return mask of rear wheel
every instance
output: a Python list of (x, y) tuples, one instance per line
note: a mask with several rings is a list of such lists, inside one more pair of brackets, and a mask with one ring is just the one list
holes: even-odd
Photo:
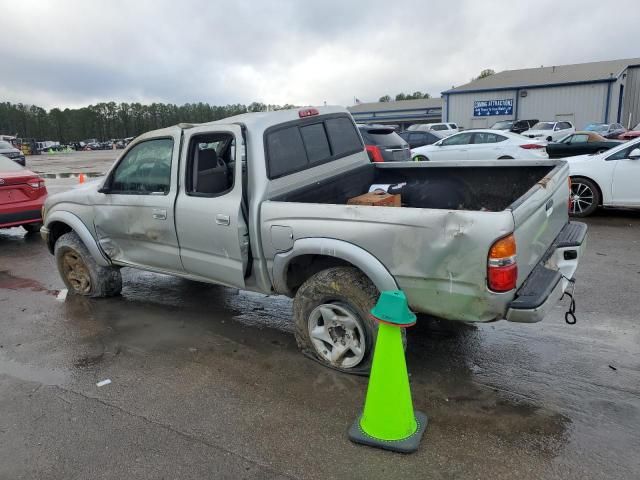
[(366, 373), (370, 368), (377, 329), (377, 325), (369, 313), (375, 304), (379, 295), (377, 288), (362, 272), (352, 267), (334, 267), (320, 272), (311, 277), (298, 289), (293, 304), (296, 341), (303, 352), (313, 357), (326, 366), (348, 373)]
[(42, 223), (38, 222), (39, 223), (33, 223), (22, 225), (22, 227), (26, 230), (27, 234), (31, 234), (38, 233), (42, 227)]
[(56, 242), (54, 252), (58, 269), (61, 276), (70, 293), (90, 297), (103, 297), (114, 296), (120, 293), (122, 286), (122, 279), (119, 269), (114, 267), (106, 267), (98, 265), (95, 260), (82, 241), (75, 232), (70, 232), (61, 236)]
[(597, 208), (601, 200), (599, 190), (594, 182), (586, 178), (575, 177), (571, 179), (571, 198), (570, 215), (577, 217), (585, 217), (591, 215)]

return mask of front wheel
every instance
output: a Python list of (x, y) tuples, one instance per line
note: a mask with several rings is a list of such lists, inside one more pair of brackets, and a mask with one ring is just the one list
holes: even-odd
[(375, 304), (379, 295), (378, 290), (362, 272), (352, 267), (335, 267), (321, 271), (310, 278), (299, 288), (294, 299), (293, 308), (296, 341), (303, 352), (310, 355), (324, 365), (347, 373), (364, 373), (370, 368), (377, 331), (377, 325), (369, 313)]
[(119, 268), (99, 266), (78, 235), (74, 232), (70, 232), (61, 236), (55, 243), (54, 254), (59, 272), (70, 293), (90, 297), (105, 297), (114, 296), (120, 293), (122, 286), (122, 280)]
[(425, 161), (429, 161), (428, 157), (424, 156), (426, 155), (419, 154), (413, 157), (413, 161), (418, 161), (416, 162)]
[(576, 217), (585, 217), (590, 215), (595, 212), (600, 202), (600, 193), (595, 183), (587, 178), (576, 177), (571, 179), (570, 214)]
[(497, 159), (499, 160), (510, 160), (514, 159), (513, 157), (509, 156), (502, 156)]

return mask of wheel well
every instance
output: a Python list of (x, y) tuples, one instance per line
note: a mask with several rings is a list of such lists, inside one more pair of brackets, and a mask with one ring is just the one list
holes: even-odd
[(588, 177), (580, 175), (576, 175), (571, 177), (571, 179), (576, 178), (580, 178), (588, 180), (592, 182), (596, 187), (598, 191), (599, 197), (599, 201), (598, 205), (601, 206), (603, 205), (603, 196), (601, 188), (598, 183), (594, 180)]
[(48, 247), (49, 251), (53, 254), (55, 244), (59, 237), (66, 233), (71, 232), (72, 228), (63, 222), (56, 221), (48, 226), (49, 232)]
[(498, 160), (507, 159), (513, 159), (513, 157), (506, 155), (498, 157)]
[(286, 285), (289, 291), (294, 294), (305, 281), (317, 273), (323, 270), (334, 267), (345, 266), (357, 268), (349, 262), (340, 258), (322, 255), (312, 254), (307, 254), (293, 258), (287, 267), (286, 274)]

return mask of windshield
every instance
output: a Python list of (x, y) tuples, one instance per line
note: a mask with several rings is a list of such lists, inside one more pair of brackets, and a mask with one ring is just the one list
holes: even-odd
[(607, 131), (608, 127), (608, 125), (604, 124), (589, 124), (585, 129), (585, 130), (590, 131), (600, 132), (601, 131)]
[(5, 141), (0, 141), (0, 149), (4, 149), (3, 150), (7, 149), (11, 149), (15, 148), (14, 146), (9, 143)]
[(492, 129), (496, 129), (500, 130), (505, 129), (510, 129), (513, 125), (514, 121), (499, 121), (494, 124), (491, 128)]
[(534, 130), (553, 130), (555, 123), (551, 122), (538, 122), (530, 129)]

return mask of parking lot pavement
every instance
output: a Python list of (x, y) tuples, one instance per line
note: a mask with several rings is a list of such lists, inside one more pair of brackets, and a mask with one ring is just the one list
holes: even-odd
[[(409, 457), (350, 444), (345, 432), (361, 410), (368, 380), (328, 370), (298, 353), (291, 330), (291, 301), (282, 297), (269, 297), (124, 268), (122, 297), (92, 300), (70, 296), (63, 302), (56, 297), (63, 286), (52, 259), (39, 237), (25, 237), (19, 228), (0, 232), (0, 478), (359, 478), (632, 479), (640, 473), (640, 338), (637, 287), (640, 281), (640, 213), (613, 211), (591, 217), (587, 251), (577, 276), (578, 324), (572, 327), (563, 323), (566, 304), (558, 307), (541, 324), (525, 325), (502, 322), (473, 326), (421, 319), (410, 333), (407, 355), (415, 407), (431, 416), (420, 450)], [(108, 378), (113, 383), (99, 388), (95, 383)], [(69, 188), (54, 182), (51, 187)]]
[(26, 167), (35, 172), (64, 177), (80, 173), (91, 174), (104, 173), (113, 163), (116, 158), (121, 154), (123, 150), (101, 150), (97, 151), (85, 151), (65, 153), (44, 154), (26, 157)]

